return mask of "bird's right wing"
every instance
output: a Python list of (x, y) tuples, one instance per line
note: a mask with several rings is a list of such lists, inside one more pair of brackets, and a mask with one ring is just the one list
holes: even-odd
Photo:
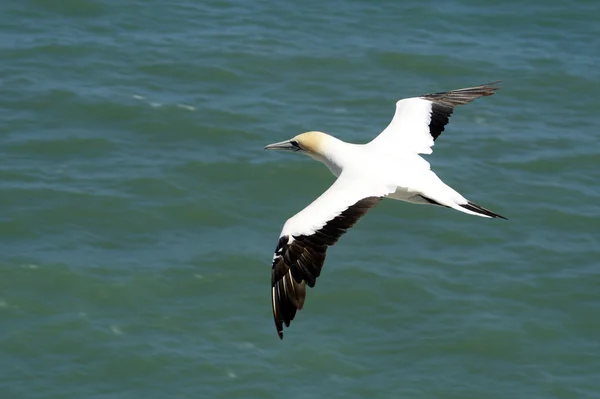
[(466, 104), (480, 97), (493, 95), (498, 88), (494, 85), (500, 82), (494, 82), (479, 86), (454, 90), (447, 92), (434, 93), (416, 97), (401, 99), (396, 104), (396, 109), (393, 119), (383, 132), (367, 145), (383, 148), (423, 154), (431, 154), (434, 142), (444, 130), (455, 107)]
[(288, 220), (283, 227), (272, 262), (272, 307), (274, 320), (279, 336), (283, 339), (283, 323), (287, 328), (294, 318), (297, 310), (301, 309), (304, 303), (306, 292), (306, 284), (312, 288), (320, 274), (325, 259), (328, 246), (334, 245), (345, 232), (384, 197), (395, 190), (395, 186), (350, 177), (342, 173), (329, 189), (308, 206)]

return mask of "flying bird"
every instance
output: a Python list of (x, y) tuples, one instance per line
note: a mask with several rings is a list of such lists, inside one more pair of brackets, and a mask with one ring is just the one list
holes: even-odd
[(431, 154), (434, 142), (444, 130), (455, 107), (466, 104), (480, 97), (494, 95), (499, 81), (483, 85), (397, 100), (395, 113), (389, 125), (373, 140), (365, 144), (348, 143), (325, 133), (316, 131), (305, 132), (289, 140), (267, 145), (264, 149), (296, 152), (307, 155), (325, 164), (337, 179), (325, 192), (304, 209), (286, 221), (281, 232), (273, 258), (272, 267), (272, 307), (275, 324), (279, 337), (283, 340), (283, 324), (287, 327), (304, 304), (306, 295), (306, 285), (313, 288), (325, 261), (327, 248), (335, 244), (344, 233), (384, 197), (416, 204), (425, 204), (450, 208), (467, 214), (490, 218), (506, 218), (470, 201), (445, 183), (431, 170), (430, 165), (420, 154)]

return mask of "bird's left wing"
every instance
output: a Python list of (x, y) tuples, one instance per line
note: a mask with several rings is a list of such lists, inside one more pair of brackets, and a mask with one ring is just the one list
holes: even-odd
[(418, 97), (407, 98), (397, 101), (394, 117), (384, 131), (367, 145), (383, 148), (414, 153), (431, 154), (434, 143), (437, 138), (444, 130), (455, 107), (467, 104), (480, 97), (493, 95), (498, 88), (494, 85), (500, 82), (494, 82), (478, 86), (453, 90), (451, 91), (428, 94)]
[(306, 286), (313, 287), (320, 274), (325, 259), (328, 246), (334, 245), (344, 233), (384, 197), (395, 190), (395, 186), (382, 184), (366, 179), (362, 180), (342, 173), (336, 181), (317, 199), (285, 223), (278, 241), (272, 263), (272, 307), (274, 320), (279, 336), (283, 339), (283, 323), (287, 328), (298, 310), (302, 308), (305, 300)]

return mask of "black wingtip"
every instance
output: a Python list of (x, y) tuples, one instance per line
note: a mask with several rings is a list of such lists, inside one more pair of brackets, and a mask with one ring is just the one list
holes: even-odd
[(278, 331), (278, 335), (281, 341), (282, 339), (283, 341), (283, 331)]
[(507, 218), (503, 216), (493, 212), (474, 203), (470, 201), (469, 200), (467, 204), (461, 204), (460, 206), (470, 211), (483, 215), (493, 218), (500, 218), (505, 220), (509, 220)]
[[(498, 85), (502, 83), (502, 80), (498, 80), (498, 81), (491, 82), (484, 85), (482, 86), (487, 86)], [(499, 89), (500, 89), (500, 87), (496, 88)]]

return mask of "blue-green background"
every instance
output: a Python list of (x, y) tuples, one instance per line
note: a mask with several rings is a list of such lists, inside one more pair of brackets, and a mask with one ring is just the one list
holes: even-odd
[[(463, 398), (600, 398), (600, 127), (600, 3), (596, 1), (485, 1), (481, 0), (415, 1), (264, 1), (3, 0), (0, 4), (0, 398)], [(447, 210), (385, 200), (331, 249), (321, 278), (281, 342), (270, 315), (270, 261), (283, 223), (327, 188), (334, 178), (324, 166), (301, 156), (264, 152), (263, 145), (309, 130), (323, 130), (347, 141), (367, 142), (387, 125), (400, 98), (479, 84), (503, 79), (499, 94), (458, 109), (428, 159), (441, 178), (471, 200), (508, 217), (509, 221), (482, 219)]]

